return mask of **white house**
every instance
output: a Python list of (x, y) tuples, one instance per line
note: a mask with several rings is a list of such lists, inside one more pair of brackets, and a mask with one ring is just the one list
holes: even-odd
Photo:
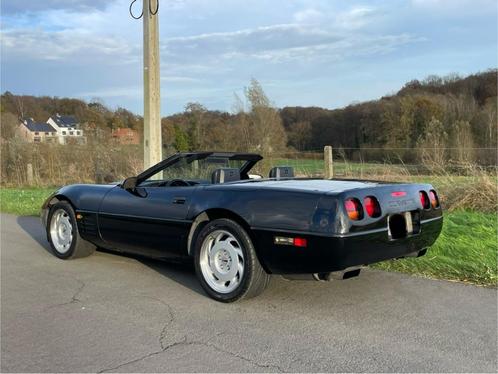
[(75, 117), (70, 115), (62, 115), (56, 114), (55, 116), (51, 116), (46, 122), (56, 130), (60, 145), (61, 144), (66, 144), (70, 138), (78, 143), (85, 143), (87, 139), (83, 136), (83, 132), (80, 128), (80, 125)]
[(50, 143), (54, 143), (59, 142), (59, 138), (57, 134), (55, 129), (47, 123), (38, 123), (33, 120), (33, 118), (26, 118), (22, 119), (18, 129), (18, 134), (28, 142), (36, 143), (45, 142)]

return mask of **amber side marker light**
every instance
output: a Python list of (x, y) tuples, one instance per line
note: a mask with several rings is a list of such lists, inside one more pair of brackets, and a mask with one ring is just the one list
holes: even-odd
[(350, 198), (345, 201), (345, 208), (350, 219), (355, 221), (363, 218), (363, 211), (362, 206), (359, 200), (354, 198)]

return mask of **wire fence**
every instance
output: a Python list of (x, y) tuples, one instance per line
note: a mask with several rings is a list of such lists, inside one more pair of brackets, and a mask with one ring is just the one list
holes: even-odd
[[(12, 141), (1, 144), (1, 184), (5, 186), (56, 186), (72, 183), (102, 183), (115, 181), (140, 173), (143, 169), (143, 147), (139, 145), (95, 144), (77, 145), (37, 144)], [(436, 175), (473, 176), (477, 170), (492, 177), (496, 176), (498, 154), (496, 148), (419, 148), (415, 149), (399, 148), (333, 148), (333, 177), (340, 178), (379, 179), (384, 180), (405, 180), (422, 179)], [(273, 166), (292, 166), (296, 176), (303, 177), (323, 178), (325, 169), (324, 154), (323, 150), (274, 152), (267, 154), (263, 154), (264, 158), (252, 171), (266, 178)], [(166, 148), (163, 153), (166, 156), (176, 151)]]
[[(471, 169), (476, 167), (491, 174), (497, 172), (497, 148), (479, 148), (465, 149), (447, 148), (437, 149), (419, 148), (415, 149), (399, 148), (333, 148), (332, 153), (334, 177), (341, 177), (366, 178), (378, 176), (386, 177), (391, 176), (428, 176), (436, 174), (468, 175)], [(283, 152), (270, 154), (266, 158), (269, 166), (292, 166), (298, 176), (323, 177), (325, 168), (323, 149), (303, 152)]]

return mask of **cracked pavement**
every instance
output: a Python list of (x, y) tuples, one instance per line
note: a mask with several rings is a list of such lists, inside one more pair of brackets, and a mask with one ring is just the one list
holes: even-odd
[(357, 279), (325, 283), (298, 281), (290, 282), (276, 277), (264, 294), (257, 298), (233, 304), (217, 303), (206, 296), (197, 281), (191, 266), (170, 264), (99, 251), (87, 258), (69, 261), (59, 260), (49, 253), (43, 229), (37, 218), (1, 214), (1, 372), (322, 372), (336, 371), (415, 372), (497, 372), (497, 290), (449, 282), (431, 280), (377, 271), (366, 271)]

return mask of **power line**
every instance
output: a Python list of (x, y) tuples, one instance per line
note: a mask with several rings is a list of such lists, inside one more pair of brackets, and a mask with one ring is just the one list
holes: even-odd
[(131, 17), (137, 20), (141, 18), (142, 18), (143, 14), (143, 9), (142, 7), (142, 11), (139, 16), (135, 16), (133, 13), (133, 4), (138, 0), (133, 0), (130, 5), (129, 10), (129, 14), (130, 12)]
[(159, 9), (159, 0), (156, 0), (156, 5), (157, 3), (155, 11), (152, 11), (151, 5), (149, 1), (149, 11), (151, 15), (156, 15), (158, 13)]
[[(139, 16), (135, 16), (133, 13), (133, 7), (134, 3), (138, 0), (132, 0), (132, 1), (129, 8), (129, 12), (132, 18), (137, 20), (142, 18), (144, 13), (143, 7), (142, 6), (142, 10)], [(151, 15), (155, 15), (158, 13), (159, 9), (159, 0), (157, 0), (155, 10), (153, 10), (151, 5), (149, 1), (149, 12)]]

